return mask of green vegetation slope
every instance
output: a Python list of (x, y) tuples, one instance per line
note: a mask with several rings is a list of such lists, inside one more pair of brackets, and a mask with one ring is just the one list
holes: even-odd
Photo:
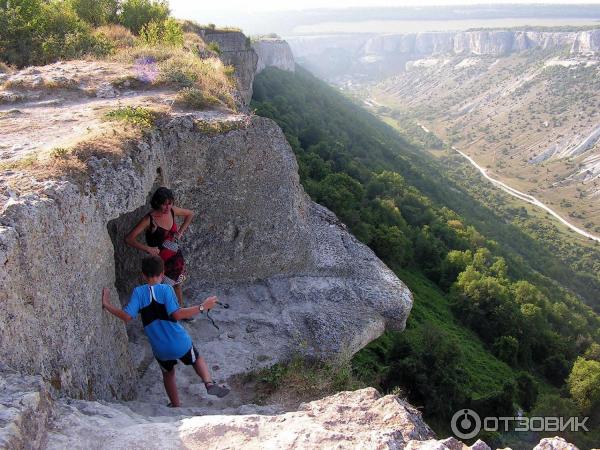
[[(573, 293), (562, 287), (528, 257), (543, 257), (553, 271), (562, 266), (555, 256), (513, 225), (507, 224), (457, 185), (448, 180), (433, 160), (410, 145), (391, 128), (299, 67), (295, 75), (269, 68), (255, 79), (253, 106), (257, 114), (273, 118), (282, 128), (298, 159), (302, 184), (311, 197), (335, 212), (363, 242), (370, 246), (407, 284), (415, 294), (415, 305), (405, 333), (388, 333), (355, 356), (354, 364), (357, 373), (374, 385), (387, 390), (401, 388), (416, 405), (423, 405), (426, 417), (443, 429), (452, 413), (462, 407), (471, 406), (483, 414), (513, 414), (518, 406), (528, 411), (544, 412), (562, 398), (572, 406), (570, 414), (584, 413), (590, 406), (580, 407), (569, 398), (576, 395), (566, 382), (575, 359), (589, 362), (585, 369), (577, 371), (585, 380), (578, 379), (579, 386), (588, 386), (595, 376), (592, 351), (600, 340), (599, 330), (600, 318)], [(514, 251), (515, 243), (531, 245), (537, 252), (520, 254)], [(475, 225), (486, 224), (484, 234)]]

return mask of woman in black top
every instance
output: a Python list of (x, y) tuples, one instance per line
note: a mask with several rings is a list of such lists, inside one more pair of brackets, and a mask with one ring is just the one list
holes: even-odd
[[(165, 266), (165, 276), (162, 283), (171, 285), (174, 289), (180, 305), (184, 305), (181, 283), (186, 279), (184, 258), (177, 242), (187, 229), (194, 215), (192, 211), (174, 206), (174, 196), (171, 190), (165, 187), (159, 187), (153, 195), (151, 201), (152, 211), (143, 217), (124, 239), (127, 244), (151, 255), (158, 255), (163, 259)], [(136, 238), (144, 231), (147, 245), (140, 243)], [(176, 217), (184, 217), (182, 225), (178, 227)]]

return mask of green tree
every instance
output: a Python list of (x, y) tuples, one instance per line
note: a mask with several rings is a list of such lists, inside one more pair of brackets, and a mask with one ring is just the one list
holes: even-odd
[(421, 345), (417, 348), (410, 348), (409, 343), (401, 339), (396, 343), (391, 351), (390, 360), (390, 368), (382, 384), (385, 390), (390, 390), (398, 385), (411, 387), (410, 397), (411, 401), (426, 405), (426, 414), (430, 416), (449, 418), (459, 408), (464, 406), (466, 398), (462, 388), (466, 375), (461, 365), (462, 353), (458, 344), (442, 330), (433, 326), (419, 330)]
[(508, 364), (514, 366), (517, 364), (517, 358), (519, 350), (519, 343), (517, 339), (512, 336), (502, 336), (495, 340), (493, 347), (494, 352), (498, 358), (502, 360)]
[(169, 14), (168, 2), (161, 0), (124, 0), (121, 5), (121, 12), (119, 16), (120, 23), (134, 33), (139, 34), (143, 26), (152, 21), (158, 22), (162, 22), (168, 18)]
[(526, 411), (530, 411), (534, 406), (538, 396), (538, 390), (537, 385), (534, 378), (529, 373), (525, 372), (520, 372), (516, 379), (517, 387), (517, 396), (520, 406)]
[(411, 255), (411, 242), (403, 233), (399, 227), (382, 225), (376, 228), (372, 239), (371, 246), (378, 256), (389, 265), (393, 268), (401, 268), (407, 263)]
[(593, 412), (600, 415), (600, 362), (591, 360), (587, 360), (581, 357), (577, 357), (567, 381), (568, 388), (571, 396), (578, 406), (580, 411), (584, 414), (590, 414)]
[(342, 173), (335, 173), (327, 176), (319, 183), (318, 201), (334, 211), (342, 220), (351, 227), (358, 222), (361, 202), (364, 192), (363, 186), (358, 182), (346, 174)]
[(141, 40), (145, 43), (152, 46), (159, 45), (163, 45), (177, 47), (182, 47), (184, 42), (184, 36), (182, 28), (173, 18), (169, 18), (161, 22), (153, 20), (141, 27), (140, 36)]
[(30, 64), (32, 52), (39, 48), (41, 44), (40, 39), (43, 29), (42, 25), (43, 17), (42, 13), (43, 5), (41, 0), (0, 0), (0, 57), (4, 62), (21, 67)]
[(600, 344), (593, 342), (585, 352), (583, 356), (585, 359), (600, 362)]
[(0, 0), (0, 56), (4, 62), (18, 66), (46, 64), (61, 59), (70, 59), (82, 56), (89, 53), (96, 54), (105, 54), (111, 51), (111, 45), (105, 38), (93, 36), (91, 26), (79, 18), (69, 2), (58, 0), (43, 2), (36, 0), (20, 0), (12, 1)]
[(80, 18), (95, 27), (112, 23), (116, 23), (118, 19), (117, 15), (119, 7), (119, 0), (69, 0), (70, 5)]

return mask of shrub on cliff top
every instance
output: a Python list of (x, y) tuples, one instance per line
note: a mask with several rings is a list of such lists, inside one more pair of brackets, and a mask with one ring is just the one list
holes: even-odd
[(143, 27), (147, 24), (153, 21), (158, 22), (164, 22), (169, 16), (169, 9), (166, 1), (156, 0), (124, 0), (121, 5), (120, 23), (129, 29), (135, 34), (139, 34)]
[(118, 18), (119, 0), (68, 0), (69, 4), (81, 19), (94, 26), (101, 26), (116, 22)]
[(177, 47), (182, 47), (184, 43), (184, 34), (180, 25), (174, 20), (174, 19), (170, 18), (161, 22), (157, 21), (152, 21), (143, 26), (140, 32), (140, 38), (146, 45), (163, 45)]
[(0, 10), (0, 59), (9, 64), (13, 64), (19, 67), (35, 64), (46, 64), (61, 59), (68, 59), (80, 57), (87, 54), (94, 54), (99, 55), (109, 53), (111, 46), (107, 41), (93, 35), (91, 27), (78, 16), (69, 3), (63, 1), (43, 2), (39, 0), (22, 0), (13, 2), (6, 2)]

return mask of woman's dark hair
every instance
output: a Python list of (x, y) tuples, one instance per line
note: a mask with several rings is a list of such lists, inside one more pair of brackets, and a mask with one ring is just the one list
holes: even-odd
[(169, 201), (174, 201), (174, 197), (173, 192), (169, 189), (165, 187), (159, 187), (155, 192), (152, 197), (150, 202), (151, 206), (154, 210), (158, 210), (165, 202)]
[(164, 270), (164, 263), (162, 259), (158, 256), (151, 256), (145, 257), (142, 261), (142, 272), (145, 276), (149, 278), (159, 276)]

